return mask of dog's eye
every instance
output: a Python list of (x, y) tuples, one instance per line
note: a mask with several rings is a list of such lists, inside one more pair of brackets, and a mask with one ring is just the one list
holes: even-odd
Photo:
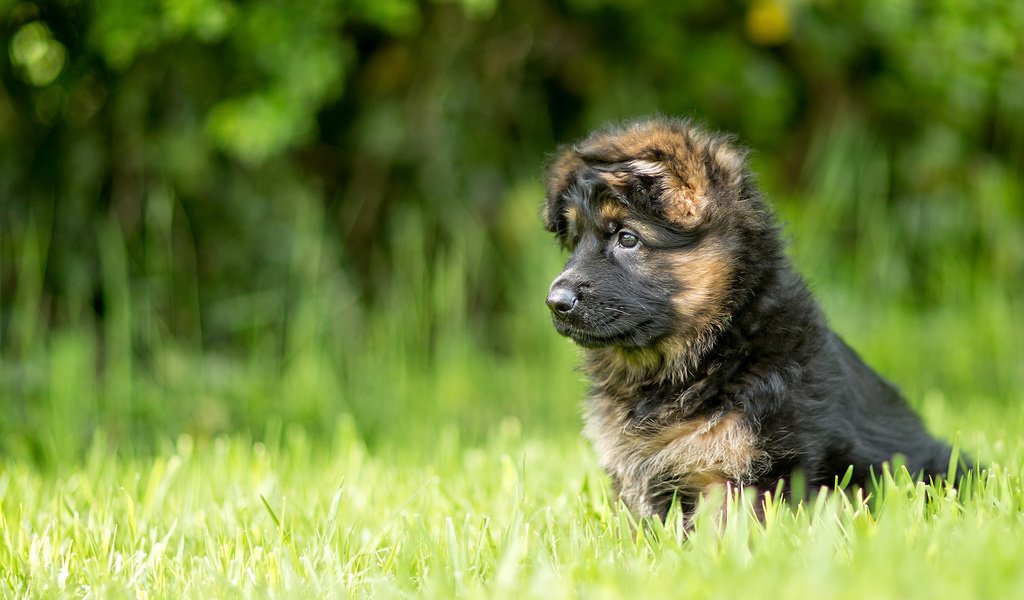
[(634, 234), (627, 231), (621, 231), (618, 236), (618, 243), (621, 247), (626, 248), (632, 248), (636, 246), (639, 242), (638, 237)]

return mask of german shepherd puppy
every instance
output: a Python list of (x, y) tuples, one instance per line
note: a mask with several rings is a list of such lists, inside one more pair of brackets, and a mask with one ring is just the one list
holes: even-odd
[(710, 133), (687, 121), (657, 118), (604, 129), (561, 151), (548, 170), (545, 225), (571, 254), (563, 272), (552, 283), (547, 300), (556, 330), (585, 348), (585, 368), (590, 380), (585, 430), (622, 501), (637, 515), (665, 515), (674, 498), (688, 511), (704, 491), (731, 484), (774, 490), (780, 480), (801, 472), (810, 489), (832, 485), (852, 467), (853, 483), (866, 485), (884, 463), (900, 455), (910, 472), (935, 477), (945, 474), (951, 458), (951, 447), (931, 437), (894, 386), (878, 375), (829, 327), (819, 307), (785, 255), (776, 220), (755, 185), (743, 151), (728, 136)]

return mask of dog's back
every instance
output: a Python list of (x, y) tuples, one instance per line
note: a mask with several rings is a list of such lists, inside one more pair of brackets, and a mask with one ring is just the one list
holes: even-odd
[(909, 407), (897, 389), (873, 370), (837, 335), (830, 331), (829, 346), (841, 369), (845, 393), (831, 402), (842, 410), (837, 419), (840, 424), (846, 423), (850, 431), (844, 438), (845, 444), (835, 450), (832, 464), (825, 464), (822, 469), (831, 474), (849, 465), (854, 465), (854, 480), (864, 485), (871, 469), (878, 475), (880, 464), (898, 455), (911, 473), (939, 478), (946, 473), (951, 456), (951, 447), (928, 434), (919, 418)]

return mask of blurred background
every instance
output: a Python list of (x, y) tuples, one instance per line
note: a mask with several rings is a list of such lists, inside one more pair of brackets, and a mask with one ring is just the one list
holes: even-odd
[(290, 0), (115, 0), (28, 2), (0, 0), (0, 451), (46, 463), (74, 458), (96, 437), (138, 453), (180, 433), (204, 437), (232, 431), (267, 440), (300, 430), (316, 436), (352, 426), (371, 445), (423, 446), (408, 440), (479, 439), (502, 427), (522, 427), (534, 435), (578, 435), (583, 384), (574, 348), (551, 329), (543, 295), (565, 258), (540, 224), (543, 165), (555, 148), (610, 120), (656, 113), (691, 116), (714, 128), (733, 131), (751, 147), (758, 177), (787, 227), (793, 255), (841, 333), (929, 415), (962, 414), (980, 404), (1011, 409), (1024, 398), (1024, 318), (1024, 3), (1012, 1), (806, 0), (639, 2), (632, 0)]

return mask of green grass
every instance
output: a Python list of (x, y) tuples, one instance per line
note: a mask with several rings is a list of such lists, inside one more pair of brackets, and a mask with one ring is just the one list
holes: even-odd
[(979, 449), (992, 468), (980, 480), (960, 490), (916, 484), (902, 475), (887, 479), (873, 498), (825, 493), (795, 507), (772, 503), (763, 522), (751, 516), (752, 497), (733, 498), (724, 522), (714, 508), (721, 498), (706, 504), (689, 534), (673, 514), (667, 524), (636, 529), (627, 513), (610, 502), (588, 447), (575, 436), (537, 437), (512, 418), (499, 423), (483, 446), (461, 443), (455, 429), (440, 432), (430, 446), (367, 449), (350, 420), (342, 419), (327, 440), (313, 440), (300, 429), (287, 429), (274, 441), (233, 435), (200, 442), (185, 434), (147, 458), (113, 457), (99, 438), (81, 463), (45, 471), (7, 459), (0, 477), (0, 595), (38, 597), (405, 597), (665, 597), (698, 598), (774, 597), (858, 598), (1013, 597), (1024, 582), (1020, 561), (1024, 531), (1024, 454), (1016, 442), (1024, 428), (1020, 413), (980, 412), (938, 423), (940, 429), (963, 428), (962, 444)]
[[(421, 363), (399, 355), (392, 370), (375, 354), (359, 363), (364, 376), (342, 378), (323, 347), (296, 353), (282, 368), (260, 370), (261, 363), (196, 362), (187, 355), (165, 357), (164, 374), (146, 375), (138, 368), (124, 385), (137, 408), (158, 401), (187, 413), (186, 423), (232, 418), (216, 413), (237, 402), (273, 416), (229, 434), (194, 425), (185, 433), (168, 432), (147, 438), (115, 427), (134, 418), (115, 404), (105, 404), (103, 382), (93, 372), (96, 350), (89, 336), (66, 334), (49, 337), (35, 386), (45, 391), (37, 407), (39, 456), (14, 443), (0, 463), (0, 596), (51, 597), (656, 597), (977, 598), (1013, 597), (1024, 582), (1024, 456), (1019, 365), (984, 365), (985, 357), (1013, 355), (1018, 343), (1010, 330), (997, 327), (1007, 300), (998, 295), (972, 309), (917, 312), (895, 308), (874, 312), (870, 303), (824, 293), (824, 300), (850, 306), (836, 321), (873, 362), (902, 384), (932, 430), (957, 443), (990, 468), (980, 479), (959, 490), (916, 484), (898, 473), (869, 499), (826, 494), (797, 506), (771, 505), (763, 522), (751, 516), (750, 497), (734, 500), (723, 523), (712, 499), (687, 534), (677, 518), (640, 529), (608, 498), (606, 478), (579, 432), (578, 400), (584, 391), (570, 345), (550, 335), (522, 354), (487, 354), (465, 337), (444, 338), (435, 345), (435, 360)], [(89, 416), (104, 424), (82, 449), (75, 440), (88, 434), (80, 420)], [(935, 323), (958, 335), (956, 344), (936, 343)], [(985, 382), (957, 365), (961, 359), (990, 378)]]

